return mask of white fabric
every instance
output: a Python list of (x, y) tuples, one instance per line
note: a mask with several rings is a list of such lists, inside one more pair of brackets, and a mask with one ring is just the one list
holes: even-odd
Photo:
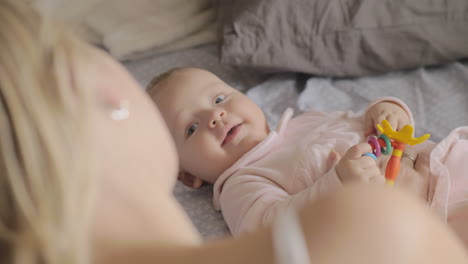
[(416, 125), (415, 130), (416, 135), (430, 133), (433, 141), (438, 141), (445, 137), (454, 129), (459, 126), (468, 125), (468, 63), (455, 63), (444, 66), (427, 69), (422, 69), (406, 72), (400, 72), (368, 77), (348, 79), (314, 78), (308, 79), (302, 92), (298, 92), (294, 79), (294, 75), (283, 75), (277, 76), (249, 90), (247, 94), (265, 110), (271, 125), (276, 124), (285, 109), (289, 107), (294, 108), (297, 114), (309, 110), (313, 110), (329, 112), (334, 111), (359, 111), (369, 102), (379, 97), (390, 96), (398, 98), (404, 101), (412, 111)]

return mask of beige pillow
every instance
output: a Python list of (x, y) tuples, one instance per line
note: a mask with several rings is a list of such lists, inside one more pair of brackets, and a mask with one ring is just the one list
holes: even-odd
[(35, 6), (72, 26), (84, 38), (97, 45), (105, 48), (116, 58), (120, 60), (136, 59), (141, 57), (183, 49), (216, 41), (216, 11), (212, 0), (82, 0), (27, 0)]

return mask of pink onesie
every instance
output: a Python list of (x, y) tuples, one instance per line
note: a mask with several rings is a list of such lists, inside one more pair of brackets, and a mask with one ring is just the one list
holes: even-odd
[[(365, 141), (363, 118), (370, 107), (382, 101), (390, 101), (400, 105), (410, 115), (412, 126), (414, 122), (409, 108), (401, 101), (395, 98), (387, 97), (376, 100), (369, 105), (362, 116), (351, 112), (339, 112), (327, 113), (310, 111), (291, 119), (293, 112), (290, 108), (285, 112), (276, 129), (269, 134), (267, 138), (247, 153), (221, 175), (215, 183), (213, 202), (216, 209), (221, 210), (225, 220), (233, 235), (236, 235), (253, 230), (260, 226), (272, 223), (275, 215), (290, 207), (299, 208), (325, 193), (341, 187), (342, 185), (336, 173), (335, 166), (337, 162), (333, 162), (328, 158), (332, 149), (342, 155), (352, 146)], [(467, 162), (459, 162), (462, 157), (466, 157), (468, 149), (468, 126), (456, 130), (435, 147), (429, 147), (427, 154), (427, 167), (430, 159), (430, 172), (428, 205), (446, 219), (449, 199), (453, 204), (468, 198), (466, 194), (467, 178), (463, 173), (468, 170)], [(450, 179), (456, 174), (457, 186), (466, 188), (453, 191), (457, 195), (450, 195)], [(454, 173), (460, 165), (466, 167), (461, 173)], [(451, 162), (452, 166), (448, 168), (445, 163)]]

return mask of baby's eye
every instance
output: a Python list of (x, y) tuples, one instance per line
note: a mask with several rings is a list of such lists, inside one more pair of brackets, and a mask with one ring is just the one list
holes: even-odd
[(217, 104), (223, 101), (224, 101), (224, 100), (226, 96), (224, 95), (220, 95), (216, 97), (215, 100), (215, 104)]
[(195, 123), (193, 124), (188, 128), (187, 132), (187, 136), (191, 136), (196, 130), (198, 126), (199, 125)]

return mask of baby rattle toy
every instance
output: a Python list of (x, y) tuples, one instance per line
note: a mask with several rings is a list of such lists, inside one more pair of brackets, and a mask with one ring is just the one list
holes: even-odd
[(395, 131), (387, 120), (383, 120), (381, 125), (377, 123), (377, 128), (381, 133), (380, 137), (370, 136), (368, 138), (368, 142), (372, 148), (372, 153), (366, 153), (363, 155), (372, 157), (375, 161), (381, 154), (387, 155), (391, 153), (391, 157), (387, 165), (385, 175), (386, 183), (393, 186), (395, 180), (399, 173), (401, 157), (406, 146), (406, 144), (413, 145), (419, 144), (430, 138), (430, 134), (426, 134), (420, 137), (416, 138), (413, 137), (414, 129), (411, 125), (406, 125), (399, 131)]

